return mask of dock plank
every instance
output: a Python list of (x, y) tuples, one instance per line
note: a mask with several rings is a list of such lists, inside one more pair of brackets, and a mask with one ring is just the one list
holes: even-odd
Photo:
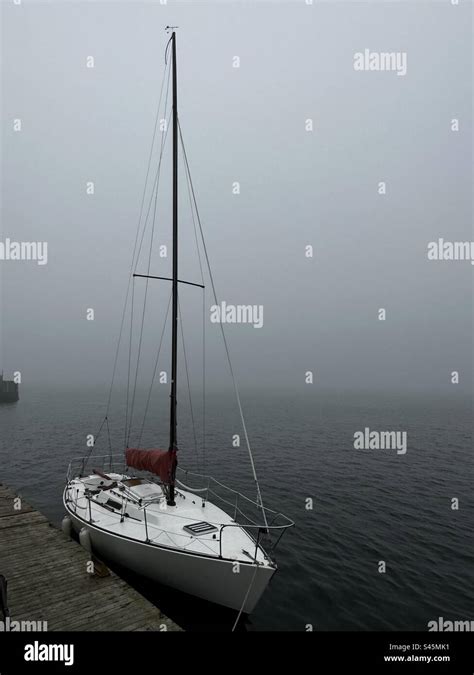
[(0, 573), (6, 577), (8, 584), (8, 602), (12, 621), (47, 621), (49, 631), (178, 631), (182, 630), (156, 607), (112, 571), (104, 578), (86, 572), (90, 556), (78, 543), (50, 524), (47, 518), (21, 498), (21, 510), (15, 510), (13, 506), (16, 495), (7, 486), (0, 484)]

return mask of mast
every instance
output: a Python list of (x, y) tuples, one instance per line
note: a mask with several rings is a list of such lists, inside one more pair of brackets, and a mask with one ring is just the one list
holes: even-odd
[[(172, 59), (172, 129), (173, 133), (172, 140), (173, 168), (173, 248), (172, 271), (172, 350), (171, 373), (170, 414), (170, 429), (169, 452), (177, 451), (177, 419), (176, 415), (177, 399), (177, 351), (178, 329), (178, 204), (178, 139), (177, 116), (177, 77), (176, 54), (176, 34), (174, 30), (171, 37)], [(169, 490), (168, 505), (174, 506), (174, 467), (173, 467)]]

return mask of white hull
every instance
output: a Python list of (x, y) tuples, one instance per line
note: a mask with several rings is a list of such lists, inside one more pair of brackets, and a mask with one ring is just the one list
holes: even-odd
[(101, 556), (117, 563), (149, 579), (214, 603), (222, 605), (248, 614), (252, 612), (276, 570), (274, 566), (238, 561), (238, 565), (232, 560), (186, 552), (121, 536), (99, 528), (94, 524), (77, 516), (70, 508), (65, 498), (64, 505), (76, 531), (80, 531), (84, 526), (88, 530), (94, 552)]

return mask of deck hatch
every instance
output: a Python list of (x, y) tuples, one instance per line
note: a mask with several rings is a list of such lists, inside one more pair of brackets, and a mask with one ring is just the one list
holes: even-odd
[(216, 532), (218, 528), (210, 523), (203, 521), (198, 522), (183, 526), (183, 530), (195, 536), (201, 536), (212, 532)]

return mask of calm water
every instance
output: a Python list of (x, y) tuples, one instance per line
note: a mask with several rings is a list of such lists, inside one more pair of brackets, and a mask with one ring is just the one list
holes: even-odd
[[(472, 412), (470, 399), (443, 400), (419, 396), (343, 395), (308, 395), (307, 390), (293, 394), (247, 394), (242, 397), (265, 503), (284, 512), (296, 522), (296, 528), (285, 535), (277, 552), (279, 572), (246, 626), (247, 630), (304, 630), (308, 623), (316, 630), (427, 630), (427, 622), (440, 616), (453, 619), (474, 619), (472, 455)], [(85, 435), (95, 432), (104, 409), (101, 392), (28, 392), (24, 386), (20, 403), (0, 406), (0, 480), (13, 487), (57, 524), (63, 515), (61, 496), (69, 458), (86, 454)], [(232, 397), (223, 394), (209, 397), (207, 425), (207, 467), (215, 476), (253, 495), (246, 448), (232, 448), (232, 435), (240, 431)], [(184, 628), (228, 630), (236, 615), (134, 578), (129, 579)], [(398, 456), (395, 450), (353, 450), (353, 433), (364, 428), (408, 431), (408, 452)], [(159, 402), (164, 413), (151, 418), (143, 439), (156, 447), (166, 443), (166, 396)], [(188, 416), (183, 402), (180, 463), (196, 467), (196, 454), (185, 449), (193, 445)], [(113, 449), (120, 450), (122, 415), (117, 404), (111, 418)], [(101, 438), (95, 450), (98, 455), (108, 451)], [(386, 574), (378, 573), (379, 560), (386, 561)], [(451, 509), (451, 498), (459, 498), (459, 510)], [(313, 510), (305, 509), (307, 498), (313, 499)], [(200, 434), (200, 413), (195, 411)]]

